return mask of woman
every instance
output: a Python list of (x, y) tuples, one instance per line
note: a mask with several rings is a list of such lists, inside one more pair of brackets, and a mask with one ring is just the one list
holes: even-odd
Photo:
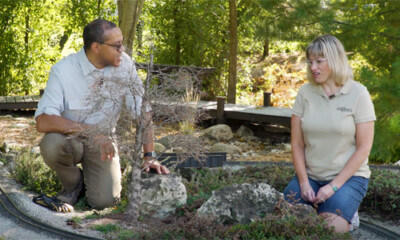
[(292, 203), (297, 202), (310, 204), (318, 207), (318, 214), (324, 216), (330, 226), (334, 226), (336, 232), (348, 232), (350, 228), (350, 223), (366, 193), (370, 175), (368, 164), (368, 158), (373, 142), (375, 114), (373, 105), (367, 89), (359, 83), (353, 80), (353, 74), (343, 47), (338, 38), (328, 35), (324, 35), (315, 39), (306, 49), (307, 65), (307, 77), (309, 82), (301, 87), (292, 110), (291, 131), (292, 156), (296, 174), (284, 191), (285, 199)]

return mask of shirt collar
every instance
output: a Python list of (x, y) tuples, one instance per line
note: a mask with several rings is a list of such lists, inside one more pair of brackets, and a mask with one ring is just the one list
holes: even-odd
[(348, 94), (350, 91), (352, 85), (354, 81), (355, 80), (350, 79), (348, 80), (347, 80), (343, 86), (340, 91), (341, 94)]
[(78, 57), (78, 60), (83, 72), (84, 76), (86, 76), (90, 75), (93, 71), (97, 70), (93, 64), (89, 61), (85, 52), (84, 48), (83, 48), (77, 53)]
[[(339, 95), (348, 94), (350, 91), (352, 84), (355, 81), (351, 79), (347, 80), (341, 89), (340, 88)], [(318, 85), (312, 85), (312, 87), (313, 91), (323, 96), (325, 96), (325, 94), (324, 90), (320, 84), (316, 84)], [(337, 93), (336, 95), (338, 95)]]

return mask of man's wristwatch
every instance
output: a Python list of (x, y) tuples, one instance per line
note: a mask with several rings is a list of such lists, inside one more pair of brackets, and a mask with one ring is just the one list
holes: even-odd
[(329, 186), (331, 186), (334, 192), (337, 192), (338, 190), (337, 186), (335, 185), (331, 182), (330, 181)]
[(144, 155), (142, 156), (147, 157), (151, 157), (155, 158), (157, 156), (155, 152), (153, 150), (152, 152), (148, 152), (144, 153)]

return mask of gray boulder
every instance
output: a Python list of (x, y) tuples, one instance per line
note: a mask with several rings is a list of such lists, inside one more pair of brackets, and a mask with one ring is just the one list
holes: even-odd
[(236, 135), (238, 135), (240, 137), (246, 138), (250, 138), (254, 136), (254, 135), (253, 131), (249, 128), (243, 125), (242, 124), (238, 130), (237, 129)]
[(233, 145), (221, 143), (217, 143), (210, 147), (209, 151), (212, 152), (227, 152), (227, 153), (232, 155), (233, 154), (240, 154), (242, 150), (241, 149), (240, 147)]
[(214, 191), (210, 199), (201, 206), (197, 213), (201, 216), (210, 216), (216, 218), (216, 220), (224, 224), (230, 224), (241, 223), (246, 224), (258, 219), (265, 214), (273, 212), (279, 200), (283, 198), (283, 194), (279, 192), (266, 183), (257, 183), (251, 184), (245, 183), (243, 184), (230, 186), (218, 191)]
[(166, 148), (161, 143), (155, 142), (154, 143), (154, 151), (158, 154), (164, 152)]
[(140, 212), (142, 215), (155, 217), (161, 219), (166, 217), (170, 215), (170, 213), (174, 212), (177, 207), (186, 203), (187, 197), (186, 188), (182, 182), (182, 178), (179, 176), (171, 174), (169, 175), (161, 175), (149, 173), (142, 173), (142, 183)]
[(205, 136), (211, 139), (219, 141), (228, 141), (232, 139), (233, 138), (233, 134), (231, 128), (227, 125), (223, 124), (219, 124), (217, 125), (216, 125), (206, 129), (204, 132), (204, 136)]

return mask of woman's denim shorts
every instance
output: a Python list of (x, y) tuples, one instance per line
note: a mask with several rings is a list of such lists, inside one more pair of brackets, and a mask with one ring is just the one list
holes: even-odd
[[(358, 176), (353, 176), (349, 179), (348, 179), (342, 187), (328, 199), (325, 202), (318, 205), (318, 214), (323, 212), (327, 212), (339, 215), (345, 219), (350, 223), (352, 218), (359, 207), (362, 200), (366, 195), (369, 180), (370, 179)], [(284, 191), (285, 200), (292, 203), (294, 201), (297, 203), (303, 203), (313, 205), (313, 204), (302, 199), (301, 200), (300, 187), (299, 182), (297, 176), (294, 176)], [(322, 187), (330, 183), (330, 181), (318, 181), (308, 178), (311, 186), (314, 190), (316, 196), (318, 191)], [(294, 192), (296, 196), (288, 198), (288, 195), (293, 195)]]

